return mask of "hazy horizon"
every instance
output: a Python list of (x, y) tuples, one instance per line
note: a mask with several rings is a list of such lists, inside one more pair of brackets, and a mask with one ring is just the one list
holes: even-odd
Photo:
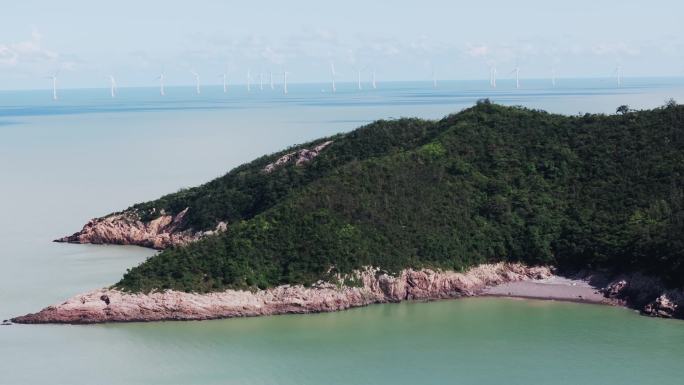
[[(595, 81), (605, 84), (605, 88), (617, 88), (615, 75), (609, 76), (556, 77), (556, 87), (551, 86), (550, 82), (551, 78), (533, 77), (528, 78), (520, 77), (521, 85), (520, 90), (533, 89), (574, 88), (569, 86), (575, 86), (570, 82)], [(684, 80), (684, 75), (677, 76), (623, 76), (621, 88), (640, 87), (641, 83), (634, 83), (631, 81), (656, 80), (674, 80), (678, 82)], [(362, 90), (357, 90), (357, 80), (336, 80), (337, 92), (352, 91), (364, 92), (372, 91), (370, 80), (364, 79), (362, 83)], [(439, 88), (453, 88), (454, 83), (471, 84), (482, 83), (483, 87), (474, 89), (487, 89), (489, 79), (447, 79), (437, 78)], [(428, 89), (432, 87), (432, 79), (426, 80), (413, 79), (404, 80), (387, 79), (378, 82), (378, 89), (387, 84), (395, 85), (400, 83), (409, 84), (425, 84), (424, 88)], [(321, 92), (329, 92), (330, 80), (290, 81), (288, 78), (288, 87), (300, 85), (305, 86), (322, 85)], [(58, 91), (97, 90), (105, 90), (109, 93), (110, 87), (105, 81), (105, 85), (81, 86), (58, 85)], [(516, 91), (515, 78), (509, 76), (502, 78), (497, 78), (497, 90), (502, 91)], [(48, 82), (47, 86), (31, 88), (0, 89), (0, 93), (42, 91), (52, 93), (52, 84)], [(185, 83), (167, 82), (164, 89), (179, 89), (186, 88), (194, 91), (196, 85), (190, 80)], [(122, 86), (117, 84), (117, 90), (134, 89), (159, 89), (158, 79), (156, 84), (152, 83), (148, 84)], [(228, 82), (228, 94), (233, 93), (237, 90), (241, 92), (245, 89), (247, 82), (242, 79), (235, 82)], [(270, 87), (268, 82), (264, 82), (264, 89), (260, 91), (258, 82), (251, 81), (251, 93), (256, 94), (274, 92)], [(201, 89), (222, 89), (221, 79), (210, 83), (201, 83)], [(275, 82), (275, 92), (282, 93), (282, 79)]]
[(201, 1), (194, 4), (121, 1), (110, 6), (79, 0), (44, 4), (37, 0), (26, 0), (5, 11), (0, 48), (0, 90), (50, 88), (48, 76), (58, 72), (60, 88), (106, 88), (112, 74), (120, 87), (154, 86), (160, 73), (165, 73), (168, 86), (193, 84), (192, 70), (197, 71), (203, 84), (218, 84), (220, 74), (227, 73), (232, 84), (244, 84), (249, 68), (255, 85), (261, 72), (267, 80), (271, 70), (279, 82), (283, 71), (287, 71), (290, 84), (330, 81), (333, 62), (338, 82), (355, 82), (360, 69), (365, 82), (375, 70), (378, 81), (429, 81), (434, 76), (439, 79), (475, 80), (488, 78), (490, 67), (496, 67), (499, 79), (510, 78), (513, 69), (519, 66), (521, 79), (548, 78), (554, 70), (558, 78), (609, 78), (621, 67), (625, 77), (684, 77), (684, 45), (679, 18), (684, 10), (684, 4), (672, 0), (656, 1), (645, 8), (639, 0), (600, 2), (582, 0), (567, 4), (556, 4), (535, 0), (522, 0), (513, 4), (502, 0), (464, 5), (438, 0), (415, 3), (400, 0), (389, 5), (354, 0), (338, 6), (307, 0), (250, 4), (228, 4), (218, 1)]

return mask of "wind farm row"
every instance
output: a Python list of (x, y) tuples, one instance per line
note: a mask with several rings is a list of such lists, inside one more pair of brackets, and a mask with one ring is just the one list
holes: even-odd
[[(264, 72), (259, 72), (257, 77), (253, 76), (251, 69), (247, 69), (244, 85), (248, 93), (258, 86), (258, 91), (263, 91), (267, 86), (271, 90), (278, 88), (287, 96), (288, 92), (288, 71), (282, 71), (278, 85), (273, 72), (269, 70), (267, 78)], [(338, 75), (334, 63), (330, 63), (330, 85), (329, 92), (337, 93)], [(202, 90), (201, 76), (196, 70), (189, 70), (190, 74), (194, 80), (194, 88), (197, 95), (201, 94)], [(160, 96), (166, 96), (166, 75), (162, 72), (154, 79), (158, 84)], [(521, 89), (520, 67), (516, 66), (509, 74), (508, 78), (514, 80), (515, 89)], [(623, 68), (619, 66), (614, 69), (611, 76), (615, 78), (615, 86), (620, 89), (623, 84)], [(490, 66), (489, 71), (489, 87), (493, 89), (497, 88), (497, 79), (498, 72), (496, 66)], [(237, 87), (238, 83), (230, 86), (228, 74), (222, 73), (217, 77), (223, 80), (220, 84), (224, 93), (228, 93), (230, 88)], [(118, 84), (114, 75), (109, 75), (109, 88), (111, 98), (116, 98), (118, 94)], [(52, 100), (58, 100), (58, 72), (48, 77), (52, 82)], [(360, 91), (364, 90), (364, 82), (362, 78), (362, 71), (356, 69), (356, 89)], [(378, 89), (376, 71), (372, 69), (368, 83), (371, 89)], [(552, 68), (549, 84), (551, 88), (555, 88), (557, 84), (557, 77), (556, 70)], [(438, 88), (438, 80), (436, 74), (432, 70), (432, 88)], [(323, 88), (323, 92), (328, 91)]]

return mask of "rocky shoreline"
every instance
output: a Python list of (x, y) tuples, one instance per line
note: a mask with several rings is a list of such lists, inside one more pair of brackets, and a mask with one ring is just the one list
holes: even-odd
[(115, 289), (101, 289), (78, 295), (60, 304), (49, 306), (37, 313), (13, 318), (12, 322), (29, 324), (44, 323), (88, 324), (94, 323), (175, 320), (197, 320), (296, 313), (312, 313), (336, 311), (378, 303), (455, 298), (478, 295), (482, 289), (507, 282), (547, 278), (552, 274), (551, 269), (544, 267), (528, 267), (518, 264), (497, 263), (481, 265), (463, 273), (427, 270), (405, 270), (394, 276), (369, 268), (356, 274), (354, 286), (321, 282), (311, 287), (295, 286), (283, 286), (254, 292), (231, 290), (221, 292), (202, 294), (168, 291), (145, 294), (126, 293)]
[(128, 211), (90, 220), (79, 232), (55, 240), (55, 242), (128, 245), (134, 245), (158, 249), (163, 249), (173, 246), (182, 245), (199, 240), (204, 237), (227, 229), (227, 225), (223, 222), (218, 223), (215, 229), (211, 231), (197, 232), (183, 228), (189, 207), (174, 215), (166, 214), (162, 212), (160, 216), (150, 221), (142, 221), (136, 213)]
[(36, 313), (13, 318), (12, 322), (26, 324), (60, 323), (67, 324), (85, 324), (115, 322), (143, 322), (177, 320), (202, 320), (239, 317), (329, 312), (381, 303), (399, 302), (407, 300), (432, 300), (479, 296), (493, 296), (595, 303), (630, 307), (648, 316), (667, 318), (684, 318), (684, 293), (680, 290), (665, 290), (657, 280), (638, 274), (618, 277), (611, 280), (597, 274), (585, 274), (570, 278), (554, 275), (553, 269), (548, 267), (530, 267), (519, 264), (498, 263), (481, 265), (464, 272), (407, 269), (394, 277), (371, 267), (356, 273), (353, 286), (321, 282), (310, 287), (285, 285), (270, 289), (253, 291), (230, 290), (201, 294), (168, 290), (146, 294), (124, 292), (111, 288), (104, 288), (77, 295), (60, 304), (49, 306)]

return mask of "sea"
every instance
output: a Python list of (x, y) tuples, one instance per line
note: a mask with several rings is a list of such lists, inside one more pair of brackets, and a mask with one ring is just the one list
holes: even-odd
[[(626, 78), (619, 89), (613, 79), (558, 79), (555, 88), (546, 80), (524, 80), (518, 90), (513, 80), (500, 80), (495, 90), (485, 81), (440, 81), (435, 89), (430, 82), (379, 82), (376, 90), (365, 83), (360, 91), (354, 83), (339, 84), (334, 94), (328, 84), (290, 84), (286, 95), (279, 85), (246, 91), (244, 85), (230, 85), (226, 94), (220, 85), (205, 85), (197, 95), (193, 87), (168, 87), (163, 98), (157, 88), (121, 88), (113, 99), (108, 89), (59, 89), (58, 100), (52, 100), (52, 90), (0, 91), (0, 319), (6, 319), (58, 303), (75, 294), (114, 283), (129, 269), (156, 253), (140, 247), (60, 244), (51, 240), (77, 231), (89, 220), (182, 188), (204, 183), (253, 158), (317, 138), (350, 130), (375, 120), (408, 117), (438, 119), (473, 105), (479, 99), (566, 114), (613, 113), (620, 104), (636, 109), (659, 107), (671, 99), (684, 101), (684, 78)], [(377, 305), (336, 313), (202, 321), (87, 325), (0, 325), (0, 385), (62, 384), (66, 385), (315, 384), (550, 384), (680, 384), (684, 359), (684, 321), (646, 318), (624, 308), (559, 302), (492, 298)]]

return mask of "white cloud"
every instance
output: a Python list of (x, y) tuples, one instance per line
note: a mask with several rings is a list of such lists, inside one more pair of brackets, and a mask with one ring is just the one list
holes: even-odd
[(640, 48), (632, 46), (624, 42), (619, 42), (617, 43), (601, 43), (596, 45), (592, 47), (592, 52), (597, 55), (622, 55), (635, 56), (640, 54)]
[(261, 52), (261, 56), (265, 59), (274, 64), (280, 65), (283, 64), (285, 56), (281, 53), (277, 52), (270, 46), (265, 46)]
[(0, 65), (12, 66), (16, 65), (18, 58), (18, 54), (14, 50), (9, 47), (5, 45), (0, 45)]
[(481, 57), (485, 57), (489, 55), (490, 53), (490, 47), (484, 44), (476, 45), (470, 45), (470, 43), (466, 49), (466, 54), (471, 57), (477, 58)]
[(30, 39), (22, 41), (10, 43), (0, 44), (0, 65), (12, 67), (27, 64), (57, 63), (59, 55), (55, 52), (44, 47), (42, 43), (42, 36), (38, 31), (34, 29)]

